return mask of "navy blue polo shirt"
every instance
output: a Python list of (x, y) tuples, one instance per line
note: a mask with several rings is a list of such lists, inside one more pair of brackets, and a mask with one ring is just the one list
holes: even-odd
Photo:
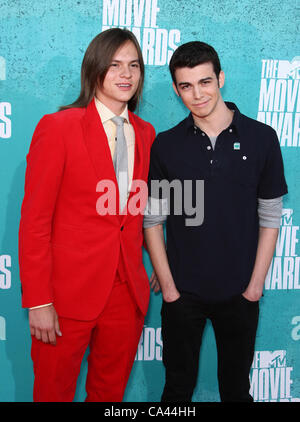
[(201, 225), (187, 226), (186, 220), (190, 215), (186, 214), (184, 205), (180, 216), (175, 211), (174, 195), (170, 196), (170, 208), (166, 224), (167, 253), (170, 267), (178, 291), (196, 294), (203, 302), (216, 303), (228, 299), (245, 291), (251, 277), (257, 250), (259, 226), (257, 208), (257, 198), (272, 199), (287, 193), (282, 156), (276, 132), (269, 126), (241, 114), (233, 103), (226, 103), (227, 107), (235, 111), (231, 125), (219, 134), (213, 150), (209, 137), (195, 125), (191, 114), (176, 126), (158, 135), (152, 146), (149, 175), (149, 195), (153, 197), (153, 181), (165, 180), (169, 182), (180, 181), (182, 185), (182, 201), (185, 193), (184, 180), (193, 181), (193, 189), (188, 191), (195, 206), (197, 193), (196, 180), (204, 180), (204, 218)]

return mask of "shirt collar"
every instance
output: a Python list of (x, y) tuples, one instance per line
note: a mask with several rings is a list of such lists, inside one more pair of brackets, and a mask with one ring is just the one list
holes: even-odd
[[(231, 102), (225, 102), (226, 105), (230, 110), (234, 111), (233, 119), (229, 127), (230, 128), (235, 128), (237, 132), (241, 126), (241, 114), (239, 110), (235, 104)], [(186, 125), (187, 129), (192, 129), (194, 130), (196, 128), (192, 114), (191, 112), (186, 119)]]
[(235, 128), (237, 132), (241, 127), (241, 114), (239, 110), (235, 104), (231, 102), (225, 102), (226, 106), (231, 110), (234, 112), (233, 117), (233, 119), (229, 127), (231, 128)]
[[(113, 112), (95, 97), (95, 104), (101, 120), (102, 124), (110, 120), (114, 117), (116, 116)], [(128, 106), (127, 104), (123, 111), (120, 115), (120, 117), (123, 117), (128, 124), (129, 120), (128, 111)]]

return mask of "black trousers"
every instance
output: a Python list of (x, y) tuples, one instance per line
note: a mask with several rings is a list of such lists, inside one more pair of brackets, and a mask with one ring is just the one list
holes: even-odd
[(254, 401), (249, 392), (250, 388), (249, 375), (254, 353), (254, 349), (259, 311), (259, 302), (249, 302), (241, 295), (237, 296), (226, 302), (211, 305), (202, 303), (198, 298), (193, 295), (183, 293), (179, 299), (170, 303), (163, 302), (161, 313), (162, 319), (163, 363), (166, 370), (166, 380), (161, 402), (190, 402), (197, 382), (199, 357), (202, 336), (207, 318), (211, 320), (216, 340), (218, 359), (218, 378), (220, 398), (222, 402), (249, 402)]

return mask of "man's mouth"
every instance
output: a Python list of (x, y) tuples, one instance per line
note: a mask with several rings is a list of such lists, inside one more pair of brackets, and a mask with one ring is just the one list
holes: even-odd
[(209, 101), (209, 100), (199, 103), (192, 104), (194, 105), (192, 106), (198, 107), (202, 107), (206, 106)]

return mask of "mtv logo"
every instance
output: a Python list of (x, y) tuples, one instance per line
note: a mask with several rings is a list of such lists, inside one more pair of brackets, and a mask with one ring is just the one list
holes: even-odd
[(261, 351), (259, 357), (259, 367), (262, 368), (281, 367), (285, 367), (286, 365), (286, 351), (284, 350), (279, 350), (277, 351), (272, 351), (274, 352), (266, 351)]
[(295, 79), (300, 79), (300, 57), (298, 56), (293, 58), (291, 62), (287, 60), (279, 60), (278, 63), (277, 78), (282, 79), (286, 79), (290, 78)]
[(282, 209), (281, 225), (286, 226), (292, 226), (292, 221), (293, 209)]

